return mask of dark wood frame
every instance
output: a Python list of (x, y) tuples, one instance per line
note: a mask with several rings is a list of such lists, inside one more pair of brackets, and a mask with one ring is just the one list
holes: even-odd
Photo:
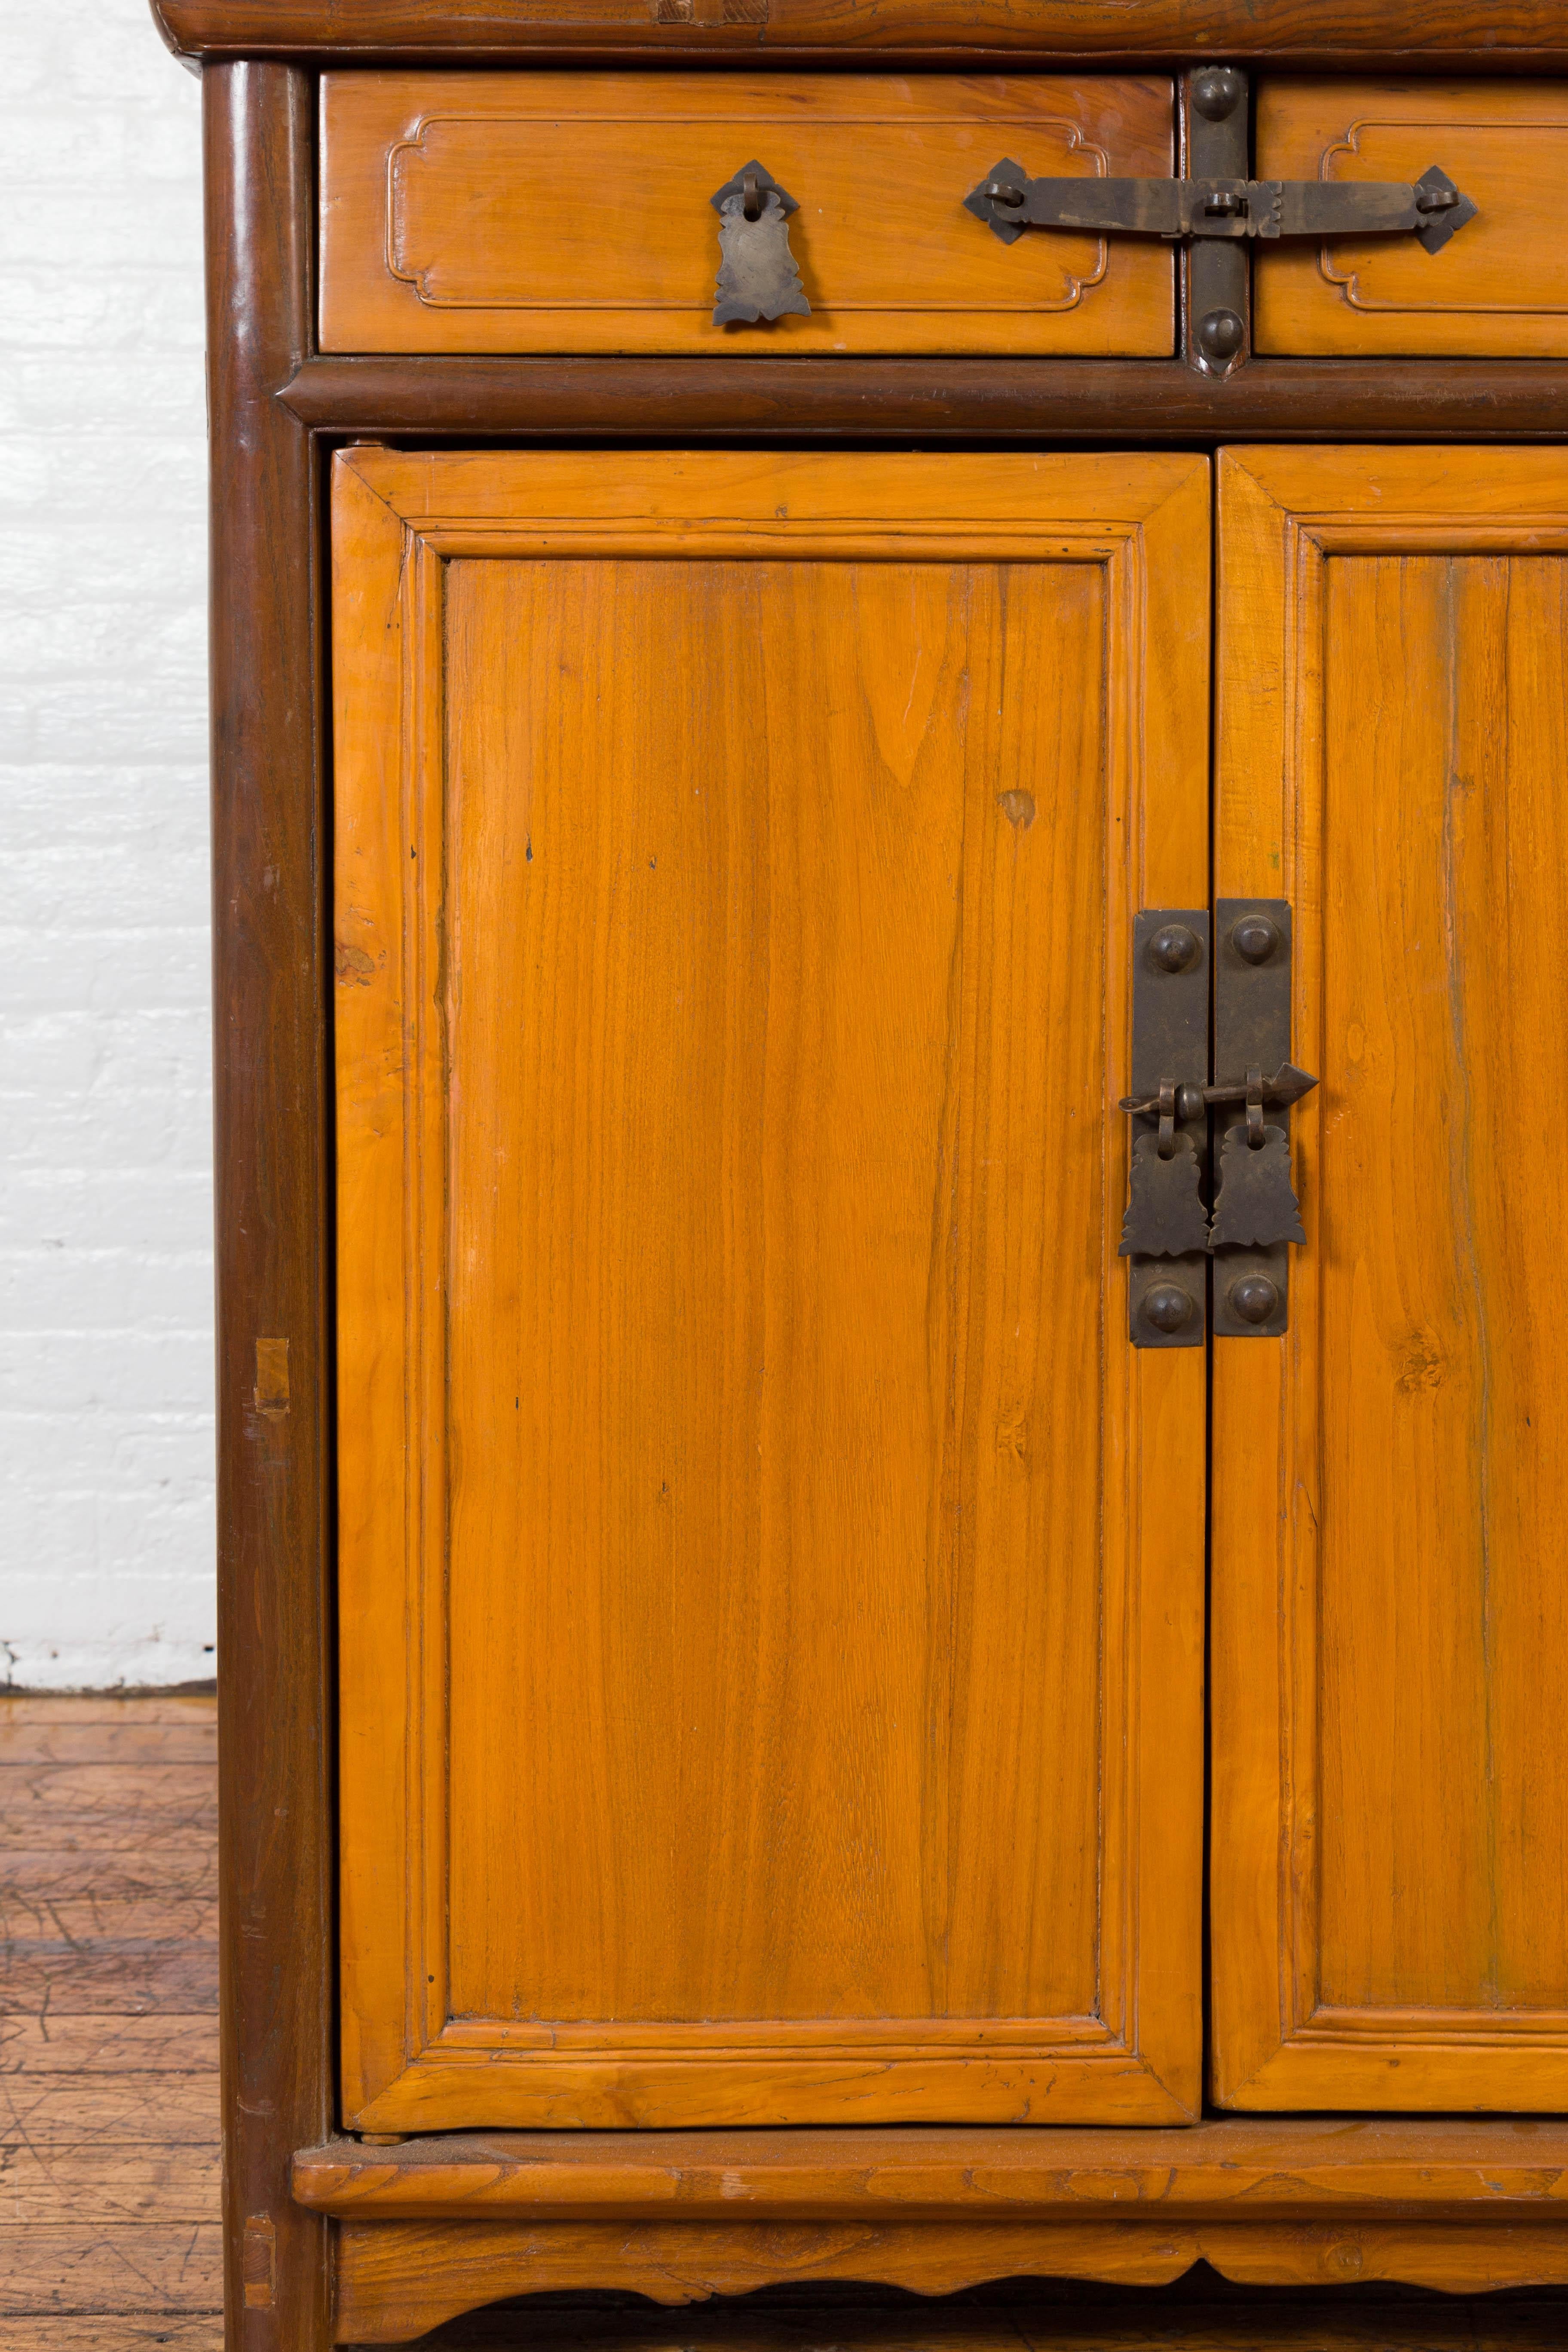
[[(291, 2149), (330, 2125), (333, 2111), (332, 1785), (329, 1024), (317, 455), (311, 434), (275, 397), (308, 349), (312, 278), (312, 87), (300, 68), (244, 62), (213, 67), (204, 77), (208, 264), (215, 1021), (218, 1354), (220, 1974), (225, 2164), (226, 2302), (230, 2344), (313, 2350), (331, 2342), (329, 2229), (289, 2200)], [(286, 1340), (287, 1378), (258, 1379), (258, 1340)]]
[(358, 2144), (335, 2143), (329, 850), (321, 464), (333, 443), (361, 436), (572, 440), (1081, 442), (1124, 438), (1206, 446), (1226, 438), (1559, 438), (1568, 434), (1568, 365), (1548, 362), (1263, 361), (1218, 382), (1173, 361), (323, 358), (314, 351), (314, 70), (323, 63), (580, 61), (685, 57), (988, 65), (1184, 62), (1222, 52), (1238, 63), (1568, 72), (1568, 14), (1557, 1), (1143, 0), (1134, 51), (1114, 0), (773, 0), (767, 26), (714, 26), (719, 0), (693, 0), (689, 25), (654, 24), (649, 2), (486, 0), (356, 0), (352, 33), (333, 0), (153, 0), (164, 37), (205, 69), (212, 457), (212, 622), (219, 1364), (222, 1954), (228, 2344), (255, 2352), (323, 2352), (331, 2340), (332, 2199), (293, 2201), (294, 2153), (331, 2143), (331, 2166), (353, 2165)]
[(1554, 0), (464, 0), (460, 8), (430, 0), (152, 0), (168, 45), (184, 57), (279, 56), (336, 62), (643, 62), (657, 58), (939, 64), (1162, 65), (1218, 56), (1308, 69), (1562, 70), (1568, 57), (1568, 26)]

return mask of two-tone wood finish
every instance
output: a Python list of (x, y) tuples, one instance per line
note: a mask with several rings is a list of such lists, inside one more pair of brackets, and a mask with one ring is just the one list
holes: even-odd
[[(1171, 79), (597, 74), (327, 74), (321, 82), (321, 346), (326, 352), (1059, 352), (1169, 356), (1175, 343), (1172, 252), (1157, 244), (1069, 235), (1004, 244), (963, 206), (963, 196), (1006, 154), (1037, 173), (1163, 176), (1173, 170), (1174, 116)], [(712, 323), (719, 247), (711, 194), (755, 155), (797, 202), (788, 232), (811, 314), (722, 328)]]
[(1322, 1082), (1295, 1114), (1293, 1140), (1308, 1238), (1292, 1272), (1291, 1331), (1281, 1342), (1216, 1341), (1213, 1409), (1214, 2088), (1223, 2105), (1250, 2107), (1558, 2110), (1568, 2105), (1568, 1383), (1552, 1302), (1568, 1173), (1537, 1118), (1568, 1055), (1559, 952), (1568, 722), (1568, 459), (1557, 452), (1247, 451), (1221, 457), (1217, 892), (1286, 894), (1294, 905), (1294, 1055)]
[[(820, 61), (922, 59), (957, 70), (1165, 72), (1204, 55), (1406, 75), (1563, 73), (1568, 20), (1550, 0), (1152, 0), (1134, 13), (1088, 0), (976, 7), (916, 0), (553, 0), (546, 11), (519, 0), (366, 0), (350, 15), (322, 0), (164, 0), (155, 12), (174, 45), (207, 60), (214, 403), (222, 1343), (226, 1915), (230, 2345), (316, 2352), (331, 2339), (325, 2278), (330, 2223), (287, 2202), (289, 2156), (329, 2129), (335, 2000), (325, 1881), (332, 1832), (326, 1581), (326, 1381), (323, 1043), (329, 992), (321, 949), (313, 449), (353, 433), (791, 440), (804, 436), (1143, 439), (1552, 437), (1563, 432), (1563, 370), (1550, 361), (1261, 359), (1224, 383), (1162, 361), (807, 360), (322, 358), (314, 349), (310, 294), (312, 83), (289, 67), (220, 63), (245, 55), (376, 68), (401, 62)], [(380, 2263), (388, 2307), (444, 2259), (428, 2225), (353, 2224), (345, 2309)], [(1262, 1926), (1243, 1918), (1265, 2012), (1277, 1982), (1279, 1770), (1260, 1738)], [(1328, 2275), (1368, 2274), (1389, 2251), (1326, 2221), (1294, 2232)], [(1480, 2278), (1494, 2252), (1470, 2225), (1404, 2223), (1405, 2252), (1474, 2257)], [(475, 2267), (473, 2300), (541, 2281), (513, 2237), (494, 2265)], [(1277, 1710), (1277, 1679), (1247, 1669), (1242, 1695)], [(1515, 2231), (1496, 2275), (1520, 2275), (1532, 2256)], [(1258, 1591), (1253, 1633), (1274, 1640), (1278, 1604)], [(283, 1412), (276, 1343), (288, 1339), (290, 1388)], [(1349, 2310), (1322, 2323), (1334, 2342), (1355, 2336)], [(700, 2279), (701, 2252), (686, 2246), (681, 2276)], [(1486, 2125), (1489, 2150), (1514, 2126)], [(738, 2245), (732, 2275), (758, 2252)]]
[(1133, 910), (1203, 895), (1209, 468), (1194, 457), (414, 457), (359, 450), (339, 461), (334, 507), (341, 1622), (345, 2105), (360, 2127), (959, 2118), (1184, 2121), (1197, 2104), (1203, 1356), (1128, 1350), (1118, 1260), (1127, 1138), (1113, 1101), (1125, 1059)]

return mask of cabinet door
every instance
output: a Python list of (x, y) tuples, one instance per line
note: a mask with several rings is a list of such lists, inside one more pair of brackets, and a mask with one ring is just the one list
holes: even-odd
[(1120, 1270), (1131, 924), (1139, 905), (1201, 903), (1205, 883), (1208, 466), (1195, 457), (408, 455), (358, 449), (337, 460), (333, 508), (338, 1096), (343, 2053), (346, 2117), (358, 2128), (969, 2119), (1185, 2121), (1198, 2103), (1204, 1354), (1130, 1349)]
[(1295, 1058), (1322, 1080), (1297, 1112), (1293, 1137), (1307, 1244), (1294, 1257), (1289, 1334), (1282, 1340), (1215, 1340), (1214, 1385), (1214, 2083), (1222, 2103), (1245, 2107), (1538, 2109), (1568, 2107), (1568, 1380), (1545, 1293), (1568, 1218), (1568, 1172), (1552, 1117), (1568, 1055), (1562, 903), (1568, 853), (1568, 458), (1557, 451), (1237, 450), (1222, 459), (1217, 889), (1294, 901)]

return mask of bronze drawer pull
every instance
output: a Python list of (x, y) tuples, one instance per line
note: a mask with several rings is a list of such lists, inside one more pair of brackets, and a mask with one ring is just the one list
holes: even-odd
[(720, 216), (721, 263), (712, 317), (714, 325), (752, 323), (786, 315), (810, 315), (810, 309), (790, 247), (787, 222), (799, 205), (754, 158), (713, 194), (710, 201)]

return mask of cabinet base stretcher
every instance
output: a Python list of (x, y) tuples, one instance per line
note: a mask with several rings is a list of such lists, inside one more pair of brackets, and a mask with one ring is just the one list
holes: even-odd
[(1026, 2128), (652, 2133), (450, 2133), (374, 2148), (343, 2138), (298, 2154), (292, 2172), (295, 2200), (337, 2221), (336, 2339), (352, 2343), (405, 2342), (459, 2314), (506, 2297), (548, 2290), (621, 2289), (673, 2305), (784, 2284), (857, 2282), (937, 2294), (1020, 2276), (1167, 2285), (1201, 2261), (1235, 2283), (1302, 2287), (1390, 2281), (1462, 2293), (1568, 2284), (1568, 2124), (1507, 2120), (1259, 2122), (1237, 2117), (1171, 2131)]

